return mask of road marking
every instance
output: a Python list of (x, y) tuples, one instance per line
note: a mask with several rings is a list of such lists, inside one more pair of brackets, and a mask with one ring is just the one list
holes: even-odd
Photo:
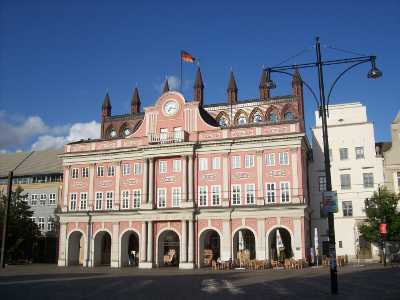
[(230, 293), (235, 295), (239, 294), (243, 294), (245, 292), (242, 289), (237, 287), (233, 285), (233, 283), (227, 280), (223, 280), (224, 286), (224, 288), (228, 290)]
[(217, 280), (213, 279), (206, 279), (202, 281), (202, 286), (201, 291), (211, 294), (214, 294), (223, 290), (227, 290), (230, 293), (234, 295), (242, 294), (245, 292), (240, 288), (236, 287), (231, 281), (226, 280), (222, 280), (222, 282), (218, 282)]
[(219, 291), (218, 282), (214, 279), (206, 279), (202, 281), (202, 287), (201, 291), (206, 292), (212, 294), (216, 293)]

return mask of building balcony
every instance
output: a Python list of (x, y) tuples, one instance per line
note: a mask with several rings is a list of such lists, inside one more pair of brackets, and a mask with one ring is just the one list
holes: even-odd
[(150, 133), (148, 139), (149, 144), (171, 144), (184, 142), (188, 141), (189, 136), (187, 132), (183, 130), (179, 130), (179, 131), (168, 132), (154, 133)]

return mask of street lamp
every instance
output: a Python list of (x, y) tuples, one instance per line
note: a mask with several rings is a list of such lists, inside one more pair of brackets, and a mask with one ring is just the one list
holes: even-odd
[[(322, 61), (319, 38), (317, 37), (315, 42), (316, 56), (316, 62), (265, 68), (267, 79), (267, 86), (271, 89), (275, 88), (276, 85), (271, 78), (271, 72), (286, 74), (292, 77), (295, 75), (286, 71), (304, 68), (312, 68), (316, 67), (318, 71), (319, 91), (319, 100), (317, 97), (312, 88), (305, 82), (301, 78), (300, 80), (313, 96), (319, 109), (320, 116), (322, 119), (322, 129), (324, 156), (325, 173), (326, 181), (326, 191), (331, 193), (332, 189), (328, 137), (327, 118), (329, 101), (331, 93), (336, 84), (343, 75), (348, 71), (361, 64), (369, 62), (371, 63), (371, 68), (368, 73), (367, 77), (371, 79), (376, 79), (382, 76), (382, 72), (376, 67), (376, 56), (364, 56), (333, 60)], [(331, 293), (336, 295), (338, 292), (337, 272), (336, 257), (335, 232), (334, 227), (334, 214), (331, 210), (328, 214), (329, 245), (330, 265)], [(325, 98), (325, 90), (323, 74), (323, 66), (334, 65), (338, 64), (351, 64), (345, 70), (338, 75), (331, 85), (327, 98)]]

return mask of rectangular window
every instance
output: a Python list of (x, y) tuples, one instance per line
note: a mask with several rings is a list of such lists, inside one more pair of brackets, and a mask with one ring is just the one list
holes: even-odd
[(181, 199), (181, 188), (179, 187), (176, 187), (172, 188), (172, 206), (175, 207), (180, 207)]
[(355, 150), (356, 159), (364, 159), (364, 147), (356, 147)]
[(341, 189), (351, 189), (351, 179), (350, 174), (341, 174), (340, 177)]
[(87, 167), (85, 167), (81, 169), (81, 173), (83, 178), (88, 177), (89, 177), (89, 168)]
[(211, 187), (212, 191), (212, 205), (215, 206), (220, 205), (220, 186), (213, 186)]
[(183, 141), (184, 137), (184, 133), (182, 129), (182, 127), (177, 127), (173, 129), (173, 133), (174, 141), (179, 142)]
[(97, 192), (96, 194), (96, 198), (95, 209), (97, 210), (101, 210), (102, 208), (103, 193), (101, 192)]
[(142, 163), (137, 162), (137, 163), (134, 164), (134, 175), (137, 176), (141, 175), (142, 173)]
[(274, 166), (275, 164), (275, 154), (273, 153), (270, 153), (266, 154), (266, 165), (269, 166)]
[(36, 217), (32, 216), (31, 218), (30, 216), (30, 220), (34, 223), (36, 223)]
[(102, 166), (97, 166), (96, 174), (99, 178), (100, 177), (104, 176), (104, 167)]
[(79, 175), (79, 169), (77, 168), (73, 168), (72, 171), (72, 176), (71, 174), (72, 179), (77, 179)]
[(140, 208), (141, 204), (141, 190), (137, 189), (139, 190), (133, 190), (133, 208)]
[(254, 167), (254, 155), (246, 155), (245, 158), (245, 168), (250, 168)]
[(233, 185), (232, 186), (232, 204), (235, 205), (240, 205), (241, 203), (241, 186), (237, 184)]
[(126, 163), (122, 165), (122, 174), (123, 176), (127, 176), (130, 175), (131, 169), (131, 165), (127, 163)]
[(52, 217), (48, 217), (47, 222), (47, 231), (53, 231), (54, 229), (54, 222)]
[(235, 169), (239, 168), (241, 167), (240, 156), (236, 155), (232, 156), (232, 168)]
[(281, 202), (284, 203), (290, 202), (290, 195), (289, 182), (282, 182), (280, 183), (281, 195)]
[(343, 244), (342, 241), (339, 241), (339, 248), (343, 248)]
[(125, 191), (127, 190), (123, 191), (122, 192), (122, 209), (128, 209), (129, 207), (129, 191)]
[(343, 216), (353, 216), (353, 214), (352, 201), (344, 201), (342, 202)]
[(373, 188), (374, 186), (374, 180), (373, 173), (363, 173), (363, 182), (364, 188)]
[(45, 228), (45, 218), (43, 217), (39, 217), (39, 221), (38, 224), (39, 230), (43, 231)]
[(206, 158), (200, 158), (199, 161), (199, 167), (200, 171), (203, 171), (208, 170), (208, 159)]
[(166, 128), (161, 128), (160, 131), (160, 141), (161, 143), (165, 143), (167, 141), (168, 137), (168, 129)]
[(173, 160), (173, 172), (181, 172), (181, 160)]
[(213, 157), (212, 160), (212, 169), (217, 170), (215, 169), (220, 169), (220, 157)]
[(40, 205), (42, 205), (42, 206), (46, 205), (47, 195), (45, 194), (41, 194), (40, 197)]
[(31, 197), (31, 202), (30, 200), (31, 206), (36, 206), (37, 204), (38, 199), (38, 195), (36, 194), (32, 194)]
[(255, 204), (255, 184), (247, 184), (245, 185), (246, 197), (246, 203), (252, 205), (250, 204)]
[(280, 153), (279, 154), (279, 164), (282, 165), (287, 165), (289, 164), (288, 157), (288, 153), (286, 152), (282, 152)]
[(348, 158), (348, 148), (340, 148), (339, 151), (340, 156), (340, 160), (347, 160)]
[(326, 191), (326, 177), (324, 176), (319, 176), (319, 191), (322, 192)]
[(106, 208), (107, 210), (111, 210), (113, 207), (113, 192), (107, 192), (106, 195)]
[(80, 210), (86, 210), (87, 208), (87, 195), (89, 194), (85, 193), (80, 193)]
[(77, 194), (75, 193), (71, 193), (70, 196), (70, 209), (71, 211), (75, 211), (77, 206)]
[(275, 183), (267, 183), (266, 186), (266, 197), (267, 203), (275, 203)]
[(49, 193), (49, 205), (55, 205), (56, 203), (56, 195), (55, 193), (51, 193), (50, 195)]
[(166, 206), (166, 189), (162, 188), (159, 188), (157, 194), (157, 204), (158, 208), (165, 208)]
[(107, 171), (107, 175), (110, 176), (114, 176), (115, 174), (115, 170), (114, 166), (108, 166)]
[(201, 186), (203, 187), (199, 187), (199, 206), (207, 206), (208, 201), (207, 197), (208, 195), (207, 191), (207, 187), (205, 186)]
[(159, 161), (159, 172), (162, 173), (166, 173), (167, 171), (167, 161)]

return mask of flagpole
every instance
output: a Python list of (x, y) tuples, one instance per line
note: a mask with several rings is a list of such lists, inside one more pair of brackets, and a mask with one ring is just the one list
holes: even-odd
[(183, 70), (182, 56), (182, 52), (181, 51), (180, 60), (180, 90), (182, 94), (182, 86)]

